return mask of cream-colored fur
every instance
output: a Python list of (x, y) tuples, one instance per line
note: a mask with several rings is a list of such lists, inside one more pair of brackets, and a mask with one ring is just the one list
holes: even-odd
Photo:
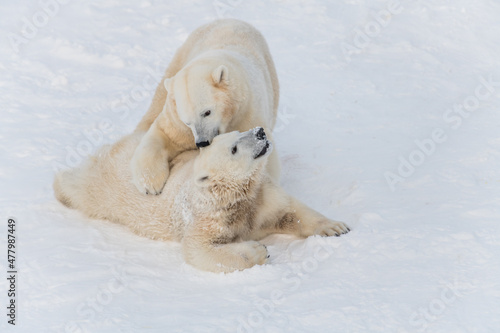
[[(193, 32), (175, 54), (161, 82), (158, 86), (149, 109), (137, 127), (135, 132), (146, 132), (134, 154), (131, 163), (133, 181), (139, 191), (152, 194), (160, 194), (168, 175), (168, 163), (180, 153), (204, 144), (209, 144), (217, 134), (233, 131), (245, 131), (258, 126), (263, 126), (270, 134), (275, 124), (279, 99), (279, 84), (274, 64), (264, 37), (250, 24), (232, 19), (222, 19), (200, 27)], [(277, 152), (271, 155), (267, 169), (273, 179), (279, 180), (280, 167)]]
[(154, 239), (178, 241), (182, 243), (184, 256), (187, 262), (201, 269), (216, 272), (228, 272), (245, 269), (266, 262), (268, 257), (266, 247), (257, 241), (273, 233), (286, 233), (304, 237), (315, 235), (329, 236), (342, 234), (350, 231), (346, 225), (329, 219), (290, 196), (272, 180), (265, 170), (272, 147), (262, 131), (255, 129), (243, 133), (233, 132), (217, 136), (209, 147), (185, 152), (177, 156), (170, 164), (170, 174), (162, 194), (155, 196), (146, 196), (138, 192), (133, 184), (129, 162), (144, 133), (135, 133), (125, 137), (113, 145), (104, 147), (80, 167), (57, 174), (54, 183), (56, 198), (67, 206), (80, 210), (90, 217), (115, 221), (128, 227), (138, 234)]

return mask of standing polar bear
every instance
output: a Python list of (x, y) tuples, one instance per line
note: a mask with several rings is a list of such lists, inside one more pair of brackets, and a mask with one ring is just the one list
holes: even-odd
[[(208, 146), (218, 134), (233, 131), (245, 131), (258, 126), (263, 126), (270, 134), (275, 124), (279, 99), (279, 85), (275, 67), (266, 42), (261, 33), (248, 23), (232, 19), (222, 19), (200, 27), (193, 32), (175, 54), (161, 82), (157, 88), (150, 107), (137, 127), (135, 132), (146, 132), (134, 153), (131, 162), (133, 182), (139, 191), (148, 194), (160, 194), (169, 173), (168, 163), (180, 153), (187, 150)], [(279, 162), (276, 151), (271, 155), (267, 170), (274, 180), (279, 180)]]
[(217, 136), (210, 146), (199, 151), (193, 150), (178, 155), (170, 164), (170, 174), (162, 194), (157, 196), (145, 196), (137, 191), (131, 181), (132, 176), (128, 164), (133, 153), (143, 138), (143, 133), (135, 133), (125, 137), (113, 145), (104, 147), (80, 167), (57, 174), (54, 183), (54, 191), (59, 201), (68, 206), (80, 210), (90, 217), (111, 220), (127, 226), (137, 233), (155, 239), (180, 241), (186, 261), (197, 268), (215, 272), (230, 272), (266, 263), (268, 257), (267, 248), (257, 241), (273, 233), (286, 233), (304, 237), (313, 235), (338, 236), (349, 231), (347, 225), (329, 219), (290, 196), (272, 180), (265, 170), (272, 147), (262, 127), (242, 133), (232, 132)]

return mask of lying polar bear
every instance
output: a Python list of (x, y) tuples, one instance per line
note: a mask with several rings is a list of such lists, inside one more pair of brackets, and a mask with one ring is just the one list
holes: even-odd
[(200, 269), (216, 272), (232, 272), (265, 263), (268, 257), (266, 247), (257, 241), (272, 233), (285, 233), (305, 237), (313, 235), (338, 236), (349, 231), (347, 225), (329, 219), (290, 196), (270, 179), (264, 169), (273, 147), (261, 127), (243, 133), (233, 132), (217, 136), (209, 147), (196, 151), (184, 152), (170, 163), (170, 174), (163, 193), (158, 196), (145, 196), (137, 191), (131, 181), (132, 176), (128, 164), (134, 151), (142, 138), (141, 134), (136, 133), (125, 137), (113, 145), (104, 147), (80, 167), (57, 174), (54, 183), (55, 196), (66, 206), (80, 210), (90, 217), (114, 221), (127, 226), (140, 235), (159, 240), (174, 240), (182, 243), (183, 253), (187, 262)]
[[(178, 154), (184, 151), (209, 145), (217, 134), (236, 130), (242, 132), (261, 125), (270, 133), (275, 125), (279, 100), (279, 84), (273, 61), (266, 42), (261, 33), (248, 23), (232, 19), (223, 19), (201, 26), (193, 32), (175, 54), (155, 92), (151, 106), (136, 128), (137, 132), (146, 132), (134, 154), (130, 164), (132, 169), (133, 181), (139, 191), (148, 194), (160, 194), (169, 173), (169, 162)], [(271, 156), (267, 167), (270, 174), (274, 179), (279, 180), (279, 161), (275, 151)]]

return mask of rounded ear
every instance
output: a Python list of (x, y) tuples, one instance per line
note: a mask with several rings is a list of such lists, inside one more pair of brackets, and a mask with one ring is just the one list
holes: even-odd
[(206, 186), (209, 184), (209, 171), (204, 168), (202, 164), (202, 161), (200, 161), (200, 156), (202, 152), (200, 150), (200, 154), (196, 157), (194, 165), (193, 172), (194, 181), (196, 185), (201, 187)]
[(207, 175), (208, 176), (197, 177), (195, 180), (196, 185), (200, 186), (204, 186), (208, 184), (209, 176)]
[(215, 84), (219, 84), (224, 81), (227, 81), (228, 77), (228, 70), (226, 66), (222, 65), (218, 67), (212, 72), (212, 78)]
[(164, 83), (164, 86), (167, 91), (168, 92), (170, 88), (170, 84), (171, 80), (170, 78), (166, 78), (163, 83)]

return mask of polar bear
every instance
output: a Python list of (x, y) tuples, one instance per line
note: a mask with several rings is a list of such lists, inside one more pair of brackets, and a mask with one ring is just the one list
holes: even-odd
[(177, 156), (170, 164), (170, 174), (162, 194), (155, 196), (145, 196), (137, 191), (131, 181), (132, 176), (128, 163), (144, 134), (135, 133), (125, 137), (113, 145), (104, 147), (80, 167), (57, 174), (54, 183), (55, 196), (65, 205), (79, 210), (92, 218), (107, 219), (129, 227), (136, 233), (153, 239), (180, 241), (186, 262), (200, 269), (215, 272), (231, 272), (266, 263), (268, 254), (265, 246), (257, 241), (273, 233), (285, 233), (303, 237), (314, 235), (329, 236), (338, 236), (350, 230), (345, 224), (327, 218), (289, 195), (273, 181), (265, 170), (273, 146), (261, 127), (241, 133), (236, 131), (217, 136), (209, 147), (185, 152)]
[[(148, 194), (160, 194), (169, 173), (168, 163), (182, 151), (208, 146), (216, 135), (236, 130), (245, 131), (258, 126), (263, 126), (270, 134), (275, 124), (279, 99), (279, 85), (275, 67), (266, 42), (261, 33), (248, 23), (232, 19), (222, 19), (202, 26), (195, 30), (177, 51), (157, 88), (149, 109), (136, 128), (136, 132), (147, 132), (135, 152), (131, 161), (133, 181), (139, 191)], [(271, 156), (267, 168), (273, 179), (279, 180), (279, 162), (276, 151)]]

